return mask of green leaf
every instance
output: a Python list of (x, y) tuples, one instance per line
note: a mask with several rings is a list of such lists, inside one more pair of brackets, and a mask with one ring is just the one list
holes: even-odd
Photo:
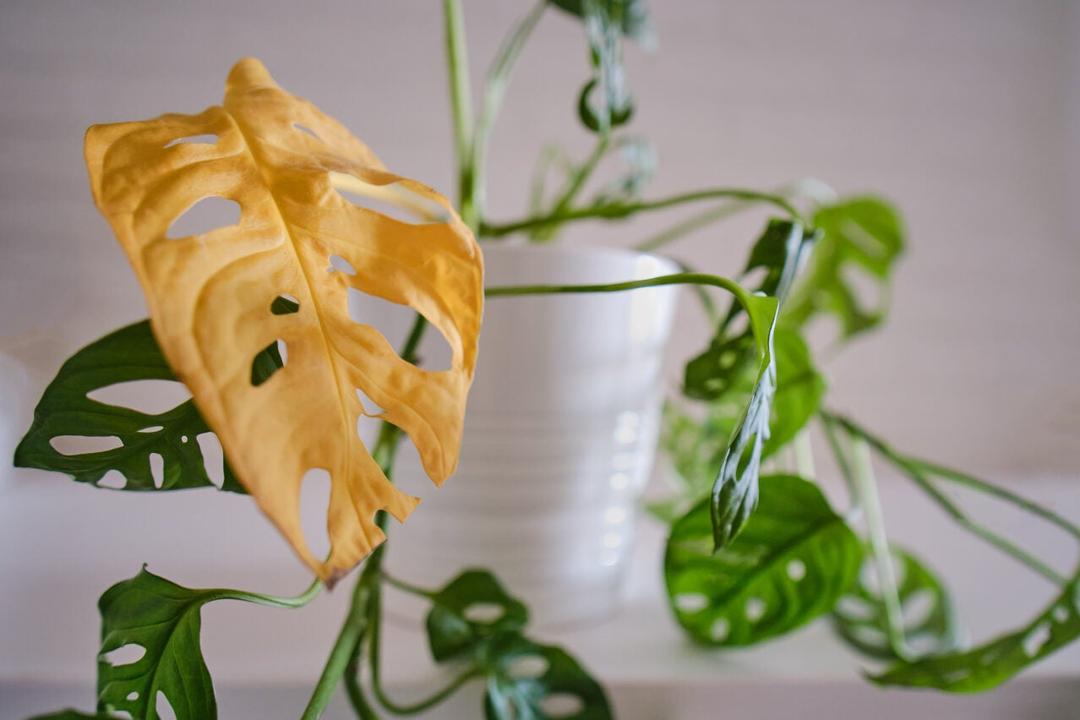
[(809, 349), (798, 332), (780, 326), (775, 329), (773, 350), (776, 360), (778, 385), (772, 405), (769, 439), (763, 450), (763, 456), (768, 457), (793, 439), (818, 411), (827, 387), (826, 381), (813, 364)]
[(898, 663), (884, 673), (869, 678), (876, 684), (928, 688), (958, 693), (981, 692), (995, 688), (1030, 666), (1080, 637), (1080, 576), (1074, 576), (1053, 603), (1027, 625), (965, 652), (957, 652), (906, 663)]
[[(842, 338), (846, 339), (876, 327), (887, 314), (891, 277), (897, 260), (902, 254), (905, 243), (905, 232), (900, 215), (892, 206), (878, 197), (856, 197), (822, 208), (815, 214), (814, 224), (824, 234), (801, 280), (797, 284), (784, 308), (784, 322), (800, 327), (818, 314), (832, 314), (840, 321)], [(856, 285), (871, 284), (878, 297), (872, 298), (861, 297)]]
[(479, 658), (487, 676), (484, 706), (486, 720), (537, 720), (554, 717), (578, 720), (610, 720), (613, 716), (605, 691), (577, 661), (560, 647), (539, 644), (516, 633), (501, 633), (481, 646)]
[[(163, 694), (179, 720), (211, 720), (217, 716), (217, 710), (212, 681), (201, 652), (200, 641), (200, 611), (203, 605), (222, 597), (220, 591), (187, 589), (142, 569), (135, 577), (112, 586), (100, 597), (99, 608), (102, 618), (102, 640), (98, 663), (98, 711), (127, 712), (134, 718), (153, 720), (159, 717), (156, 707), (158, 692)], [(107, 655), (130, 644), (142, 649), (142, 654), (133, 662), (113, 665)]]
[[(909, 651), (919, 657), (938, 655), (956, 649), (961, 637), (955, 606), (946, 586), (926, 565), (909, 552), (898, 548), (893, 548), (894, 566), (897, 577), (897, 591), (904, 617), (904, 635)], [(833, 610), (834, 625), (839, 635), (854, 648), (875, 659), (900, 661), (888, 640), (888, 624), (886, 607), (875, 582), (875, 564), (868, 560), (852, 585)]]
[(71, 708), (44, 715), (34, 716), (28, 720), (118, 720), (117, 716), (105, 714), (89, 714)]
[(521, 630), (528, 622), (528, 612), (526, 606), (508, 593), (491, 573), (481, 570), (466, 570), (430, 598), (433, 604), (426, 620), (429, 645), (434, 659), (439, 662), (473, 651), (478, 644), (498, 633)]
[[(15, 465), (65, 473), (77, 481), (96, 485), (109, 470), (121, 471), (126, 480), (123, 490), (145, 491), (216, 487), (205, 470), (204, 459), (197, 437), (210, 430), (190, 399), (158, 415), (90, 399), (88, 393), (116, 384), (142, 380), (178, 381), (155, 342), (148, 321), (142, 321), (116, 331), (79, 350), (63, 364), (55, 378), (48, 386), (36, 408), (32, 425), (15, 451)], [(102, 451), (67, 456), (54, 448), (50, 441), (61, 436), (116, 437), (123, 446)], [(257, 357), (254, 364), (260, 368), (257, 377), (282, 363), (275, 344)], [(160, 487), (155, 485), (150, 463), (152, 453), (162, 456), (163, 478)], [(245, 492), (226, 465), (222, 490)]]
[[(688, 363), (684, 373), (684, 394), (694, 399), (715, 400), (732, 390), (746, 374), (746, 365), (753, 364), (753, 328), (748, 326), (737, 332), (732, 331), (735, 321), (744, 315), (744, 310), (738, 302), (732, 302), (707, 349)], [(817, 240), (817, 234), (806, 234), (800, 224), (789, 221), (773, 219), (755, 242), (743, 272), (743, 278), (758, 270), (764, 271), (755, 292), (777, 298), (782, 305), (804, 260)]]
[[(647, 45), (655, 41), (655, 34), (646, 0), (602, 0), (600, 4), (606, 15), (617, 22), (622, 33), (631, 39)], [(579, 18), (585, 18), (587, 0), (550, 0), (551, 4), (566, 12)]]
[(715, 548), (720, 549), (732, 541), (741, 530), (756, 506), (758, 498), (758, 478), (764, 445), (768, 438), (770, 406), (776, 387), (776, 368), (772, 348), (772, 338), (777, 312), (777, 299), (761, 296), (749, 296), (747, 305), (751, 328), (759, 348), (766, 347), (749, 401), (728, 445), (712, 488), (710, 508)]
[(761, 498), (757, 509), (739, 536), (721, 550), (713, 553), (708, 506), (700, 504), (675, 523), (669, 536), (664, 558), (664, 576), (669, 600), (678, 623), (698, 642), (713, 646), (746, 646), (786, 633), (831, 610), (858, 572), (862, 557), (862, 545), (840, 516), (833, 512), (817, 486), (795, 476), (778, 475), (760, 478)]

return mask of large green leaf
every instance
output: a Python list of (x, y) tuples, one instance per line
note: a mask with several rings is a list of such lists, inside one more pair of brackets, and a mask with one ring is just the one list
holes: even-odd
[(484, 705), (486, 720), (540, 720), (548, 718), (561, 718), (577, 720), (610, 720), (613, 716), (605, 691), (577, 661), (560, 647), (539, 644), (516, 633), (502, 633), (480, 647), (479, 658), (487, 677)]
[(674, 525), (668, 538), (664, 563), (666, 589), (676, 619), (695, 641), (714, 646), (745, 646), (786, 633), (831, 610), (858, 572), (862, 557), (862, 545), (840, 516), (834, 513), (816, 485), (797, 477), (781, 475), (760, 478), (761, 498), (757, 509), (740, 535), (720, 551), (712, 552), (709, 512), (705, 503), (694, 508)]
[(431, 597), (433, 603), (426, 619), (426, 625), (430, 649), (435, 660), (441, 662), (476, 649), (476, 645), (498, 633), (521, 630), (528, 622), (528, 611), (524, 604), (509, 595), (493, 575), (483, 570), (466, 570)]
[[(112, 586), (100, 597), (99, 608), (102, 618), (102, 640), (98, 663), (98, 708), (104, 712), (129, 712), (133, 718), (153, 720), (159, 717), (157, 710), (157, 694), (162, 692), (178, 720), (211, 720), (218, 715), (212, 681), (201, 652), (200, 641), (201, 609), (204, 604), (222, 597), (220, 591), (187, 589), (144, 570), (134, 577)], [(111, 663), (108, 655), (128, 646), (140, 647), (143, 653), (133, 662), (118, 664)]]
[(981, 692), (995, 688), (1027, 668), (1080, 637), (1080, 576), (1074, 576), (1058, 597), (1041, 613), (1027, 625), (967, 651), (926, 658), (915, 662), (896, 664), (884, 673), (870, 677), (877, 684), (930, 688), (959, 693)]
[[(856, 197), (823, 207), (815, 214), (814, 224), (823, 234), (806, 270), (784, 307), (784, 321), (800, 327), (817, 314), (832, 314), (840, 321), (842, 337), (847, 338), (873, 328), (883, 320), (887, 311), (891, 276), (897, 260), (903, 253), (905, 233), (900, 215), (892, 206), (882, 199), (873, 197)], [(861, 297), (858, 285), (869, 286), (876, 297)]]
[[(15, 451), (15, 465), (65, 473), (79, 482), (97, 484), (111, 469), (121, 472), (125, 479), (124, 490), (143, 491), (166, 490), (216, 486), (208, 475), (197, 436), (211, 431), (190, 399), (164, 412), (152, 414), (91, 399), (87, 394), (113, 385), (143, 380), (178, 381), (159, 350), (147, 320), (122, 328), (79, 350), (63, 364), (55, 378), (47, 387), (36, 408), (32, 425)], [(65, 436), (117, 438), (122, 445), (113, 449), (69, 455), (61, 453), (51, 444), (54, 439)], [(275, 343), (258, 355), (253, 363), (252, 380), (260, 382), (283, 365)], [(226, 464), (222, 490), (244, 492)], [(156, 485), (150, 463), (152, 454), (160, 455), (163, 466), (161, 483)]]
[[(961, 637), (955, 606), (946, 586), (926, 565), (909, 552), (893, 547), (894, 567), (896, 572), (897, 592), (904, 620), (904, 634), (908, 652), (920, 657), (938, 655), (956, 649)], [(833, 619), (838, 634), (850, 645), (870, 657), (886, 660), (900, 660), (888, 639), (888, 614), (876, 582), (875, 564), (869, 557), (853, 584), (833, 610)]]

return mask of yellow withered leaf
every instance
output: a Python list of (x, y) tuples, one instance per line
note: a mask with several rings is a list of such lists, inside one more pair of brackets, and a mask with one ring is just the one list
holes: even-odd
[[(178, 377), (188, 386), (199, 409), (218, 437), (240, 481), (309, 566), (330, 583), (351, 569), (384, 538), (372, 516), (383, 509), (402, 522), (419, 501), (399, 491), (387, 480), (357, 434), (359, 417), (376, 411), (364, 409), (357, 388), (382, 409), (380, 416), (409, 434), (431, 479), (440, 485), (456, 467), (467, 393), (473, 374), (483, 305), (482, 257), (474, 238), (445, 198), (420, 183), (390, 174), (369, 148), (313, 105), (280, 89), (259, 60), (243, 59), (230, 71), (224, 102), (197, 115), (168, 114), (153, 120), (94, 126), (86, 133), (85, 152), (95, 203), (110, 222), (139, 279), (148, 301), (154, 335)], [(347, 306), (348, 287), (415, 309), (444, 335), (453, 354), (450, 370), (429, 372), (403, 360), (378, 329), (350, 318)], [(332, 550), (325, 563), (313, 555), (304, 539), (299, 516), (300, 485), (307, 470), (324, 468), (332, 478), (327, 525)], [(221, 197), (240, 205), (239, 223), (176, 239), (167, 236), (172, 223), (202, 199)], [(253, 360), (277, 341), (286, 364), (259, 385), (253, 384)], [(409, 223), (348, 201), (340, 190), (396, 205), (418, 221)]]

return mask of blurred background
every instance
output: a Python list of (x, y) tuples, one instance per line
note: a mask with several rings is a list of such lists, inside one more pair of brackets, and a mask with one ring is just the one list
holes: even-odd
[[(775, 187), (805, 177), (821, 178), (842, 194), (874, 191), (896, 202), (909, 224), (909, 251), (896, 276), (890, 322), (828, 363), (832, 405), (851, 412), (898, 446), (1017, 486), (1075, 516), (1080, 464), (1080, 234), (1073, 216), (1080, 207), (1080, 3), (1063, 0), (854, 0), (727, 2), (652, 3), (659, 45), (651, 54), (629, 44), (626, 64), (637, 110), (630, 129), (654, 142), (659, 166), (647, 197), (707, 186)], [(220, 101), (227, 69), (242, 55), (259, 56), (284, 88), (310, 99), (373, 147), (390, 169), (453, 195), (451, 136), (440, 8), (436, 2), (6, 2), (0, 8), (0, 303), (0, 450), (9, 458), (43, 387), (70, 352), (116, 327), (145, 317), (144, 301), (122, 253), (90, 199), (82, 158), (82, 134), (89, 124), (196, 111)], [(41, 473), (13, 470), (6, 461), (0, 469), (0, 678), (90, 682), (96, 648), (96, 596), (147, 561), (155, 571), (190, 586), (224, 584), (287, 594), (305, 585), (304, 571), (246, 499), (207, 492), (165, 498), (106, 493)], [(580, 159), (593, 143), (576, 119), (575, 102), (589, 71), (581, 24), (551, 10), (521, 58), (492, 138), (489, 194), (491, 219), (508, 220), (524, 215), (529, 177), (542, 144), (558, 143)], [(219, 682), (306, 681), (315, 678), (346, 599), (340, 593), (318, 600), (323, 612), (266, 615), (226, 608), (207, 611), (207, 653)], [(752, 214), (686, 238), (671, 253), (710, 273), (737, 271), (764, 216)], [(529, 7), (524, 1), (469, 0), (465, 5), (475, 90), (506, 29)], [(628, 246), (679, 217), (675, 214), (621, 224), (576, 226), (565, 241)], [(685, 300), (670, 352), (673, 384), (680, 361), (701, 348), (708, 328)], [(1025, 590), (992, 599), (973, 585), (977, 619), (1024, 611)], [(941, 549), (924, 531), (920, 506), (896, 520), (899, 534)], [(1054, 552), (1053, 540), (1034, 532), (1030, 542)], [(958, 544), (940, 551), (964, 558), (969, 546)], [(1044, 587), (1032, 586), (1034, 608)]]

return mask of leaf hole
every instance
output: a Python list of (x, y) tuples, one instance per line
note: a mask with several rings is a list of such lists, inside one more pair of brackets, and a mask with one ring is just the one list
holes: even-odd
[(217, 144), (219, 137), (214, 134), (201, 134), (199, 135), (186, 136), (174, 139), (164, 145), (165, 149), (181, 144)]
[(720, 618), (711, 625), (709, 633), (712, 640), (716, 642), (722, 642), (727, 639), (730, 631), (730, 622), (725, 618)]
[(551, 718), (568, 718), (577, 716), (584, 710), (585, 704), (579, 696), (568, 693), (555, 693), (547, 696), (540, 701), (540, 709), (545, 716)]
[(856, 640), (866, 646), (882, 648), (889, 647), (889, 643), (885, 634), (882, 630), (876, 627), (867, 625), (858, 625), (851, 628), (851, 632)]
[(267, 381), (279, 370), (286, 366), (288, 357), (287, 345), (282, 339), (277, 339), (262, 350), (255, 356), (252, 362), (250, 379), (252, 386), (258, 387)]
[(127, 484), (127, 478), (122, 472), (116, 469), (110, 469), (94, 484), (98, 487), (117, 490), (121, 490), (125, 488)]
[(901, 609), (904, 624), (909, 627), (916, 627), (922, 625), (930, 616), (933, 611), (935, 600), (933, 593), (927, 589), (923, 588), (916, 591), (903, 600)]
[(119, 647), (104, 654), (102, 659), (110, 665), (114, 667), (119, 667), (136, 663), (147, 653), (145, 647), (135, 643), (128, 643)]
[(305, 473), (301, 482), (300, 499), (301, 527), (309, 549), (316, 557), (323, 558), (329, 554), (331, 547), (327, 524), (332, 485), (329, 472), (322, 468), (312, 468)]
[(679, 593), (674, 598), (674, 603), (677, 610), (684, 613), (696, 613), (702, 611), (708, 604), (708, 598), (704, 595), (700, 593)]
[(1064, 606), (1056, 606), (1052, 612), (1052, 618), (1059, 623), (1065, 623), (1069, 616), (1068, 609)]
[(162, 720), (178, 720), (175, 711), (164, 692), (160, 690), (156, 693), (155, 703), (155, 707), (158, 717)]
[(125, 699), (130, 702), (135, 702), (139, 697), (139, 693), (136, 691), (132, 691), (128, 693)]
[(322, 140), (318, 134), (315, 131), (308, 127), (299, 123), (293, 123), (292, 127), (300, 132), (320, 141)]
[(539, 655), (524, 655), (513, 659), (508, 665), (507, 672), (511, 677), (518, 679), (538, 679), (546, 673), (549, 667), (548, 661), (543, 657)]
[(91, 436), (61, 435), (50, 438), (49, 442), (53, 449), (65, 456), (73, 456), (111, 451), (123, 447), (123, 441), (118, 436)]
[(846, 595), (841, 598), (837, 605), (836, 609), (837, 613), (848, 619), (863, 621), (868, 621), (874, 619), (876, 615), (875, 609), (867, 602), (857, 597), (850, 595)]
[(349, 276), (356, 276), (356, 271), (353, 265), (346, 259), (340, 255), (334, 254), (329, 257), (329, 264), (326, 271), (330, 273), (337, 272), (341, 272)]
[(1051, 630), (1049, 622), (1041, 622), (1032, 631), (1025, 636), (1022, 643), (1023, 651), (1029, 658), (1033, 658), (1037, 656), (1043, 647), (1051, 639)]
[(223, 487), (224, 481), (224, 453), (219, 439), (215, 433), (207, 431), (196, 436), (196, 440), (199, 446), (207, 476), (212, 483), (219, 489)]
[(473, 603), (466, 607), (462, 615), (470, 622), (489, 625), (495, 623), (505, 615), (505, 607), (496, 603)]
[(155, 488), (159, 489), (163, 486), (164, 480), (164, 458), (160, 453), (154, 452), (149, 453), (149, 464), (151, 475)]
[(181, 443), (185, 444), (189, 442), (189, 437), (186, 435), (182, 435), (180, 439), (181, 439)]
[(449, 214), (442, 205), (400, 183), (381, 185), (369, 183), (354, 176), (335, 172), (330, 172), (330, 182), (342, 198), (351, 204), (362, 209), (374, 212), (402, 223), (417, 225), (448, 222)]
[(149, 415), (159, 415), (174, 409), (191, 398), (191, 394), (183, 383), (171, 380), (151, 379), (144, 379), (111, 384), (88, 392), (85, 396), (90, 400), (107, 405), (126, 408)]
[[(400, 348), (407, 338), (415, 320), (416, 312), (409, 306), (393, 302), (372, 294), (350, 287), (347, 292), (349, 317), (355, 322), (373, 327), (379, 331), (394, 348)], [(453, 354), (449, 343), (441, 331), (433, 325), (428, 327), (420, 347), (419, 354), (423, 368), (433, 371), (445, 371), (452, 367)]]
[(160, 425), (153, 425), (138, 430), (139, 433), (154, 433), (162, 431), (164, 427)]
[(219, 228), (237, 225), (241, 218), (241, 207), (236, 201), (218, 196), (211, 196), (202, 199), (189, 208), (171, 224), (166, 234), (168, 239), (179, 239), (204, 235)]
[(284, 293), (277, 296), (272, 302), (270, 308), (272, 314), (277, 315), (284, 315), (297, 313), (299, 310), (299, 302), (294, 296)]
[(745, 617), (751, 622), (757, 622), (764, 616), (766, 609), (766, 604), (761, 598), (753, 597), (748, 600), (745, 607)]
[(798, 582), (805, 578), (806, 574), (806, 566), (803, 561), (796, 559), (787, 563), (786, 572), (789, 578), (794, 582)]

